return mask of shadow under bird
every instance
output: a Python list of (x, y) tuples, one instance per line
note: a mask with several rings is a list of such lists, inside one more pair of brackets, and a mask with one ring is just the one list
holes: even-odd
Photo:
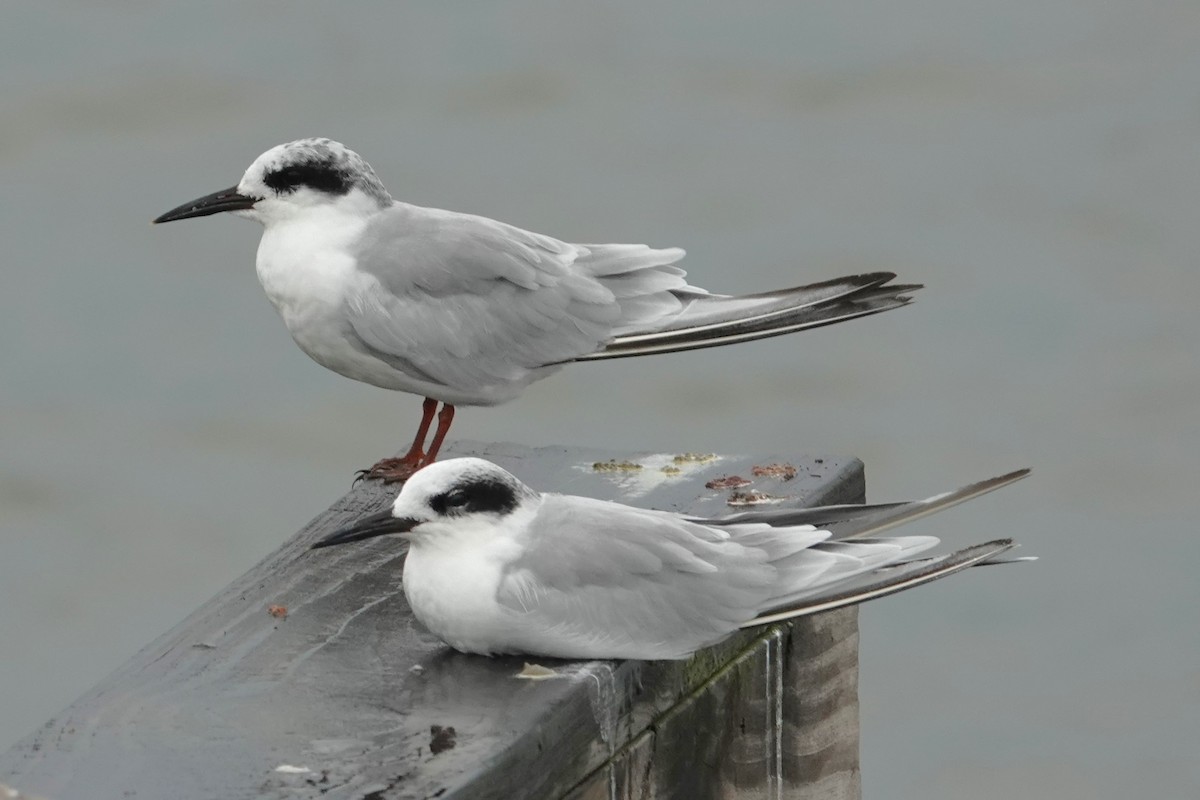
[(367, 517), (313, 545), (317, 549), (396, 533), (409, 543), (401, 582), (414, 616), (455, 650), (486, 655), (516, 653), (571, 659), (680, 659), (746, 628), (851, 605), (920, 585), (972, 566), (1027, 559), (1006, 559), (1015, 542), (1006, 538), (931, 557), (917, 557), (940, 542), (933, 536), (893, 536), (887, 530), (1015, 482), (1029, 473), (1024, 469), (915, 502), (758, 511), (709, 520), (568, 495), (536, 492), (497, 465), (479, 458), (456, 458), (427, 466), (405, 483), (391, 509)]
[[(265, 227), (255, 260), (259, 280), (299, 347), (319, 364), (352, 379), (425, 397), (423, 416), (410, 450), (402, 458), (384, 459), (365, 472), (367, 477), (401, 481), (436, 457), (459, 405), (496, 405), (516, 398), (526, 386), (573, 362), (673, 352), (748, 341), (836, 323), (906, 305), (919, 285), (890, 284), (896, 275), (885, 272), (849, 276), (805, 286), (742, 296), (716, 295), (686, 283), (680, 248), (655, 249), (638, 244), (573, 244), (479, 216), (417, 206), (393, 200), (371, 167), (356, 153), (329, 139), (303, 139), (274, 147), (255, 159), (237, 185), (182, 205), (153, 220), (158, 223), (229, 212), (260, 222)], [(435, 412), (439, 423), (427, 450), (425, 444)]]

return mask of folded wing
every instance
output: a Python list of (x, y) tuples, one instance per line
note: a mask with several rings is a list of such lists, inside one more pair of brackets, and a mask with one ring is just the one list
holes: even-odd
[(889, 529), (1016, 481), (1029, 472), (1023, 470), (917, 502), (743, 514), (720, 520), (703, 520), (578, 497), (545, 495), (522, 548), (524, 555), (506, 568), (496, 598), (516, 616), (511, 638), (518, 650), (564, 657), (681, 658), (730, 634), (734, 630), (845, 606), (916, 586), (978, 564), (999, 562), (1014, 543), (1003, 539), (932, 558), (919, 556), (938, 544), (936, 537), (887, 535)]

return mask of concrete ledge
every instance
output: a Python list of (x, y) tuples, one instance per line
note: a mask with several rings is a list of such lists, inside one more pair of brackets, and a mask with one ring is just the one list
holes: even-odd
[[(453, 652), (414, 622), (399, 585), (403, 556), (394, 543), (309, 553), (308, 545), (344, 524), (391, 502), (395, 489), (360, 484), (281, 547), (0, 759), (0, 783), (53, 800), (112, 798), (492, 798), (685, 798), (806, 796), (844, 799), (858, 796), (857, 611), (852, 608), (742, 634), (685, 662), (546, 662), (559, 676), (537, 681), (516, 679), (525, 659), (471, 657)], [(749, 478), (752, 465), (787, 461), (799, 468), (794, 479), (756, 478), (752, 487), (800, 506), (863, 501), (863, 466), (856, 459), (724, 456), (714, 461), (671, 463), (671, 455), (460, 443), (445, 455), (481, 455), (509, 469), (534, 487), (710, 516), (730, 512), (728, 490), (706, 489), (705, 482), (732, 473)], [(643, 464), (642, 470), (593, 469), (610, 460)], [(286, 617), (271, 616), (271, 606), (286, 608)]]

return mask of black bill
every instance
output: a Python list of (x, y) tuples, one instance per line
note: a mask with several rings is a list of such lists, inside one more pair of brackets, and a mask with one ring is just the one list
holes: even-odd
[(408, 532), (421, 522), (415, 519), (394, 517), (389, 509), (363, 518), (349, 527), (340, 530), (312, 545), (311, 549), (315, 549), (338, 545), (389, 534)]
[(257, 200), (254, 198), (239, 194), (235, 186), (205, 196), (179, 206), (165, 213), (153, 220), (155, 224), (185, 219), (205, 216), (228, 211), (243, 210), (251, 208)]

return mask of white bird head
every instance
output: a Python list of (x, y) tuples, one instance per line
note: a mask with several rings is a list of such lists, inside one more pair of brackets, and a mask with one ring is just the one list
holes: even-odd
[(436, 462), (420, 470), (407, 481), (390, 509), (364, 518), (313, 545), (316, 549), (394, 533), (419, 535), (421, 526), (443, 523), (455, 526), (485, 525), (490, 526), (516, 511), (524, 503), (536, 500), (540, 495), (507, 471), (486, 460), (467, 457)]
[(259, 156), (249, 167), (237, 185), (199, 198), (169, 211), (154, 220), (159, 223), (209, 215), (222, 212), (232, 212), (267, 225), (304, 215), (314, 209), (338, 207), (350, 212), (368, 214), (394, 202), (369, 164), (356, 153), (338, 142), (321, 138), (309, 138), (278, 145)]

